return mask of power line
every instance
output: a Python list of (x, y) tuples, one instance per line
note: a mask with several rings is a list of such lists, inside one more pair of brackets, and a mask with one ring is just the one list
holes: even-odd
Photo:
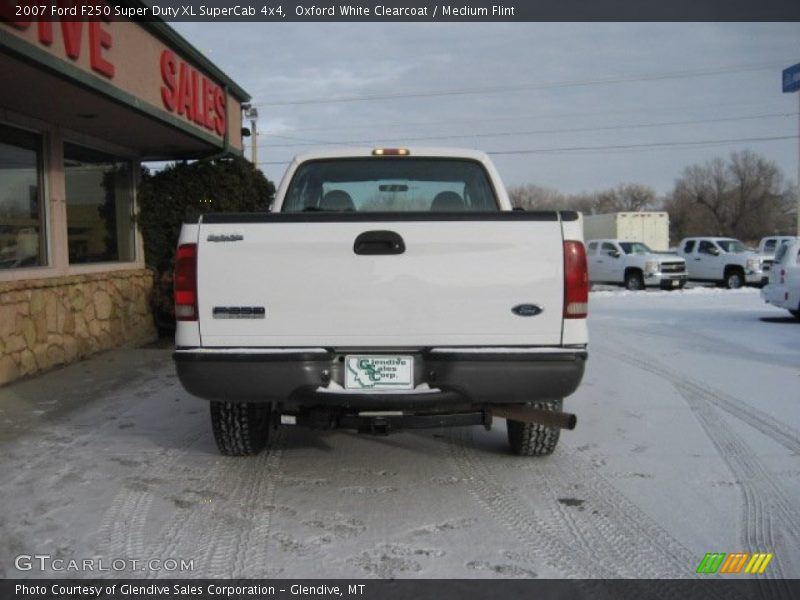
[(298, 142), (293, 144), (257, 144), (258, 148), (273, 148), (324, 145), (351, 145), (394, 142), (398, 140), (407, 141), (423, 141), (496, 137), (501, 137), (563, 133), (608, 131), (624, 129), (632, 129), (712, 123), (753, 120), (781, 117), (795, 117), (794, 113), (772, 113), (770, 114), (734, 117), (723, 117), (712, 119), (655, 122), (595, 127), (583, 127), (518, 131), (510, 131), (483, 133), (441, 135), (418, 137), (409, 137), (399, 136), (392, 138), (339, 141), (313, 140), (277, 135), (268, 136), (283, 139), (294, 140)]
[(533, 83), (509, 86), (482, 87), (445, 90), (435, 90), (386, 94), (379, 94), (355, 96), (343, 96), (328, 98), (310, 98), (295, 100), (260, 102), (251, 103), (255, 106), (292, 106), (385, 100), (483, 94), (489, 94), (530, 90), (589, 86), (700, 77), (712, 75), (780, 68), (778, 64), (764, 64), (760, 65), (744, 65), (657, 74), (610, 78), (540, 83)]
[[(693, 147), (745, 142), (760, 142), (799, 139), (800, 135), (788, 135), (784, 136), (773, 136), (741, 138), (718, 139), (714, 140), (658, 142), (639, 144), (592, 146), (545, 148), (517, 150), (488, 150), (485, 154), (494, 155), (516, 155), (570, 152), (588, 152), (622, 150), (632, 150), (660, 148)], [(256, 163), (260, 165), (285, 165), (290, 159), (282, 161), (268, 161)]]
[(549, 153), (604, 150), (635, 149), (678, 146), (685, 147), (708, 145), (713, 145), (743, 142), (757, 142), (796, 139), (800, 136), (796, 135), (783, 136), (740, 138), (679, 142), (665, 142), (623, 145), (594, 146), (574, 147), (564, 147), (545, 149), (515, 150), (501, 150), (487, 151), (486, 153), (492, 155), (504, 155), (527, 154)]
[[(482, 115), (456, 119), (431, 119), (420, 121), (380, 121), (381, 127), (410, 127), (434, 125), (443, 125), (480, 122), (480, 123), (534, 119), (556, 119), (595, 116), (605, 116), (621, 114), (665, 112), (669, 113), (701, 110), (712, 107), (716, 113), (720, 108), (750, 106), (757, 106), (763, 109), (766, 105), (762, 102), (738, 103), (716, 103), (710, 106), (686, 105), (674, 105), (651, 106), (611, 111), (587, 111), (568, 113), (544, 114), (533, 114), (529, 113), (496, 117), (489, 117)], [(375, 124), (362, 122), (353, 124), (332, 126), (333, 127), (314, 127), (292, 128), (291, 133), (297, 133), (375, 128)], [(259, 135), (273, 135), (267, 132), (258, 131)], [(285, 137), (276, 135), (271, 137)]]

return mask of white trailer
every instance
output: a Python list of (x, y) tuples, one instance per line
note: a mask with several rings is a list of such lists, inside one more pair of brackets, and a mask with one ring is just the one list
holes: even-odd
[(667, 212), (643, 211), (641, 212), (622, 212), (593, 215), (585, 215), (584, 220), (584, 239), (588, 240), (599, 239), (613, 239), (630, 242), (640, 242), (645, 244), (655, 251), (667, 251), (669, 247), (669, 217)]

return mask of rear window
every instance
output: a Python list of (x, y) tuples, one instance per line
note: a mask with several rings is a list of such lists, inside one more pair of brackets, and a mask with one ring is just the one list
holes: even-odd
[(625, 253), (629, 255), (633, 254), (636, 255), (642, 255), (651, 253), (650, 248), (646, 244), (637, 242), (620, 242), (619, 244), (622, 248)]
[(774, 259), (775, 263), (781, 263), (788, 252), (791, 244), (785, 243), (779, 246)]
[(304, 163), (297, 169), (287, 191), (282, 212), (320, 211), (339, 212), (397, 212), (418, 211), (441, 212), (476, 211), (486, 212), (499, 210), (496, 196), (484, 167), (478, 162), (467, 160), (404, 157), (400, 158), (375, 157), (371, 158), (321, 160)]

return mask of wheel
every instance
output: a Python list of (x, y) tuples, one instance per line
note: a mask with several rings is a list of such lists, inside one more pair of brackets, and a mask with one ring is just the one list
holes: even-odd
[[(521, 456), (545, 456), (553, 453), (558, 443), (560, 435), (560, 428), (511, 420), (506, 420), (509, 445), (514, 453)], [(562, 409), (563, 401), (556, 401), (533, 402), (530, 407), (545, 410), (559, 411)]]
[(636, 291), (644, 289), (644, 283), (643, 278), (641, 272), (637, 271), (629, 271), (625, 276), (625, 288), (632, 291)]
[(732, 269), (727, 272), (725, 279), (725, 286), (729, 289), (736, 289), (741, 288), (744, 284), (744, 277), (742, 272), (738, 269)]
[(210, 408), (212, 425), (216, 444), (221, 454), (228, 456), (245, 456), (256, 455), (264, 449), (268, 441), (270, 429), (270, 404), (222, 402), (212, 401)]

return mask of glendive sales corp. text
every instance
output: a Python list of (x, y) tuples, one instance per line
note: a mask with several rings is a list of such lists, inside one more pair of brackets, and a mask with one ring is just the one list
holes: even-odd
[(204, 586), (184, 583), (168, 585), (154, 584), (129, 584), (83, 585), (78, 583), (74, 584), (28, 585), (19, 583), (15, 587), (15, 595), (20, 596), (30, 595), (35, 596), (45, 595), (73, 597), (77, 596), (94, 597), (119, 595), (124, 596), (147, 596), (152, 597), (171, 596), (199, 596), (204, 595), (230, 597), (253, 596), (273, 596), (287, 593), (293, 596), (316, 596), (323, 597), (332, 595), (342, 597), (346, 594), (350, 596), (362, 596), (365, 592), (366, 584), (348, 584), (346, 591), (343, 587), (324, 584), (310, 586), (297, 584), (288, 586), (284, 589), (269, 585), (253, 584), (247, 585), (208, 584)]

